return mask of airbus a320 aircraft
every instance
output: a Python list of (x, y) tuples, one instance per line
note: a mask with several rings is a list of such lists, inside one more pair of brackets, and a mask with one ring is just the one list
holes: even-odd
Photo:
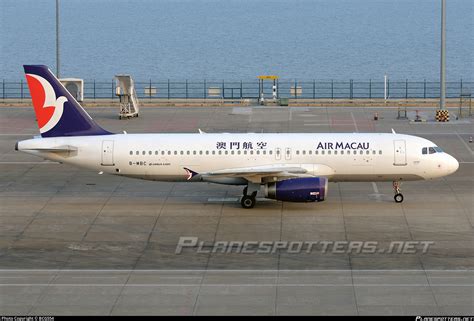
[(393, 181), (395, 203), (404, 201), (400, 188), (400, 181), (425, 180), (446, 176), (456, 171), (459, 166), (457, 160), (430, 141), (422, 138), (394, 133), (314, 133), (300, 134), (295, 133), (265, 134), (209, 134), (201, 132), (194, 134), (115, 134), (102, 129), (86, 112), (45, 65), (25, 65), (24, 68), (41, 136), (17, 142), (16, 149), (46, 159), (106, 173), (148, 180), (203, 182), (244, 186), (241, 204), (243, 208), (251, 208), (255, 206), (257, 193), (263, 193), (266, 198), (292, 202), (312, 202), (325, 200), (328, 192), (328, 181), (339, 182), (351, 181), (356, 182)]

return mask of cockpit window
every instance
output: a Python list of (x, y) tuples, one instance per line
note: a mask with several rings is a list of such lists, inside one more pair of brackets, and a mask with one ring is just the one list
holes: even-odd
[(435, 146), (433, 147), (423, 147), (422, 150), (422, 154), (424, 155), (429, 154), (440, 153), (445, 152), (439, 147)]

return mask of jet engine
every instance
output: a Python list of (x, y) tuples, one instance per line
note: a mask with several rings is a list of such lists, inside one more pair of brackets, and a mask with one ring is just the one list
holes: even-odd
[(265, 184), (264, 189), (266, 198), (274, 199), (282, 201), (295, 202), (305, 202), (324, 201), (328, 188), (328, 182), (327, 178), (321, 177), (306, 177), (302, 178), (294, 178)]

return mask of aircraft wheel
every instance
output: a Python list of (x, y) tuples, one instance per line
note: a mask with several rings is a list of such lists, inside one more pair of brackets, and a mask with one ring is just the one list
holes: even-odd
[(249, 209), (254, 207), (256, 203), (256, 198), (248, 195), (244, 195), (241, 200), (241, 206), (246, 209)]
[(403, 201), (404, 197), (403, 196), (401, 193), (397, 193), (394, 197), (395, 202), (398, 203), (404, 202)]

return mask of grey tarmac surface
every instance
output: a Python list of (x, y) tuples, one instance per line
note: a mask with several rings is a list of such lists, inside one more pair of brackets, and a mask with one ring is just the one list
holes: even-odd
[[(238, 201), (242, 188), (201, 183), (168, 183), (143, 181), (105, 175), (50, 162), (14, 151), (15, 142), (38, 134), (32, 108), (0, 108), (0, 314), (266, 314), (417, 314), (474, 314), (474, 143), (469, 143), (469, 137), (474, 136), (473, 119), (463, 119), (446, 124), (418, 123), (396, 119), (397, 108), (218, 107), (206, 108), (144, 108), (139, 119), (118, 120), (116, 108), (91, 108), (87, 110), (101, 126), (116, 132), (197, 132), (199, 128), (208, 132), (390, 132), (391, 128), (401, 133), (414, 134), (432, 140), (460, 161), (460, 169), (453, 175), (432, 181), (406, 182), (401, 186), (406, 200), (400, 204), (394, 203), (391, 183), (330, 183), (328, 201), (315, 204), (285, 203), (262, 199), (253, 210), (243, 210)], [(181, 254), (174, 254), (180, 236), (194, 236), (203, 241), (372, 241), (385, 248), (393, 241), (423, 241), (434, 242), (426, 253), (325, 253), (321, 251), (290, 253), (284, 251), (266, 254), (220, 253), (198, 253), (196, 248), (185, 249)], [(434, 110), (423, 108), (422, 115), (434, 115)], [(379, 114), (380, 120), (372, 121), (374, 112)]]

